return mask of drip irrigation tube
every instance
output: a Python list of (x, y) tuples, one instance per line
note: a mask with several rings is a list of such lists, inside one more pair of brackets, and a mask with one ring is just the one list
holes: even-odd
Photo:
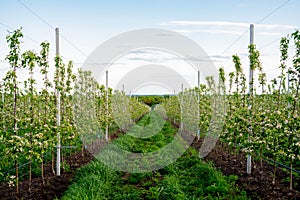
[(266, 159), (279, 165), (283, 167), (293, 171), (299, 174), (300, 174), (300, 171), (293, 168), (291, 168), (288, 166), (273, 160), (268, 158), (266, 158)]

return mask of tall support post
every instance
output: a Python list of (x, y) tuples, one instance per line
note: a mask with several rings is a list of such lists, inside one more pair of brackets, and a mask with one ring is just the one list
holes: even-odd
[(2, 103), (4, 103), (4, 82), (2, 80), (0, 83), (1, 84), (2, 94)]
[[(175, 89), (173, 90), (174, 94), (172, 95), (176, 96), (176, 90)], [(175, 124), (176, 121), (174, 116), (173, 120), (173, 124)]]
[(106, 122), (105, 137), (107, 143), (109, 141), (108, 136), (108, 127), (109, 129), (108, 122), (108, 113), (109, 115), (108, 110), (108, 104), (109, 106), (108, 101), (108, 96), (109, 92), (108, 83), (108, 71), (106, 71)]
[(201, 86), (200, 85), (200, 71), (198, 69), (197, 74), (197, 87)]
[[(288, 75), (287, 80), (288, 78), (287, 83), (288, 91), (287, 92), (289, 96), (290, 94), (290, 73), (288, 73)], [(290, 111), (288, 111), (288, 120), (290, 117)], [(290, 102), (288, 102), (288, 108), (290, 108)], [(287, 70), (289, 71), (292, 69), (290, 68)]]
[[(249, 109), (252, 109), (251, 99), (253, 94), (253, 71), (250, 65), (249, 70), (249, 92), (248, 90), (249, 98), (249, 106), (248, 104)], [(252, 168), (251, 161), (251, 155), (252, 154), (248, 153), (247, 158), (247, 174), (251, 174), (251, 169)], [(253, 44), (254, 44), (254, 26), (252, 23), (250, 26), (250, 45)], [(252, 133), (252, 126), (249, 130), (249, 135), (253, 134)], [(250, 140), (250, 137), (247, 139)], [(252, 118), (249, 119), (252, 120)], [(249, 122), (252, 123), (252, 122), (253, 121)]]
[(183, 106), (182, 108), (183, 104), (183, 84), (181, 84), (181, 97), (180, 110), (181, 112), (180, 117), (181, 115), (180, 119), (181, 117), (180, 124), (180, 130), (183, 130), (183, 115), (182, 117), (183, 113)]
[[(57, 122), (57, 145), (56, 168), (56, 176), (60, 176), (61, 174), (60, 168), (61, 154), (60, 149), (61, 151), (61, 142), (59, 129), (60, 125), (60, 92), (57, 88), (56, 92), (57, 104), (56, 106), (57, 108), (56, 118)], [(55, 29), (56, 43), (56, 56), (59, 56), (59, 28), (57, 28)]]
[[(2, 95), (2, 99), (3, 109), (4, 107), (4, 99), (5, 101), (4, 96), (4, 83), (2, 80), (0, 83), (1, 85)], [(2, 116), (3, 124), (3, 132), (4, 130), (5, 124), (5, 120), (4, 116)]]
[[(292, 190), (293, 186), (293, 175), (292, 170), (293, 166), (291, 161), (290, 166), (290, 190)], [(290, 95), (290, 75), (289, 71), (292, 69), (290, 67), (288, 70), (287, 84), (288, 90), (287, 89), (288, 99)], [(288, 121), (289, 121), (291, 116), (289, 115), (291, 115), (290, 110), (290, 105), (291, 107), (289, 100), (288, 102)]]
[(200, 129), (199, 125), (200, 115), (200, 72), (198, 69), (197, 74), (197, 89), (198, 87), (197, 96), (197, 136), (199, 140), (200, 137)]

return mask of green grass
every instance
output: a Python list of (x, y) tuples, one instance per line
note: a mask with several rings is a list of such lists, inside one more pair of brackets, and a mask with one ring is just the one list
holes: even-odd
[[(177, 161), (162, 169), (151, 172), (143, 173), (129, 173), (117, 171), (109, 168), (100, 162), (96, 160), (78, 170), (72, 184), (62, 198), (63, 200), (72, 199), (164, 199), (176, 199), (180, 200), (187, 199), (247, 199), (245, 192), (239, 190), (234, 183), (237, 177), (233, 176), (225, 177), (210, 163), (206, 163), (199, 159), (198, 153), (194, 148), (189, 148)], [(150, 138), (141, 139), (126, 135), (116, 140), (115, 143), (125, 149), (135, 152), (149, 152), (168, 144), (177, 130), (167, 121), (161, 131), (154, 136)], [(149, 119), (146, 115), (139, 123), (140, 126), (149, 125)]]
[[(137, 124), (137, 125), (133, 127), (129, 130), (127, 134), (118, 139), (112, 142), (121, 148), (136, 153), (144, 153), (151, 152), (157, 150), (166, 145), (173, 140), (173, 138), (177, 131), (171, 124), (171, 123), (167, 121), (163, 122), (161, 116), (154, 111), (153, 111), (143, 117)], [(134, 136), (140, 135), (144, 135), (143, 132), (145, 131), (149, 131), (149, 129), (157, 131), (152, 137), (140, 138)], [(149, 136), (146, 133), (145, 136)]]

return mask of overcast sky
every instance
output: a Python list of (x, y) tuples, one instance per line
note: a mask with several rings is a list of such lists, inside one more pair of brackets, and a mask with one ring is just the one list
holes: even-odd
[[(8, 27), (15, 29), (22, 25), (24, 36), (22, 47), (23, 51), (29, 49), (39, 52), (39, 43), (46, 40), (51, 44), (51, 56), (54, 56), (54, 28), (59, 27), (62, 35), (61, 42), (61, 54), (65, 60), (71, 60), (75, 63), (75, 67), (81, 67), (91, 52), (103, 42), (120, 33), (142, 28), (161, 28), (176, 31), (190, 38), (199, 44), (207, 53), (217, 67), (224, 66), (227, 73), (234, 70), (231, 57), (235, 53), (241, 56), (244, 70), (248, 73), (247, 47), (249, 42), (249, 26), (252, 22), (255, 26), (255, 42), (261, 53), (261, 59), (264, 69), (270, 80), (278, 75), (279, 55), (279, 41), (281, 37), (291, 33), (300, 26), (300, 1), (296, 0), (213, 0), (209, 1), (195, 0), (170, 0), (126, 1), (122, 0), (96, 1), (65, 0), (61, 1), (55, 0), (0, 0), (0, 78), (2, 79), (8, 69), (8, 64), (4, 60), (8, 50), (5, 38), (7, 34)], [(197, 74), (191, 71), (190, 75), (185, 73), (184, 77), (190, 77), (190, 84), (197, 84)], [(140, 58), (148, 60), (144, 55)]]

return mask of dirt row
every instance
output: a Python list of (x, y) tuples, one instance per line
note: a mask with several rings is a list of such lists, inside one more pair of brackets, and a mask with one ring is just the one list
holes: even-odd
[[(246, 191), (248, 196), (252, 199), (300, 199), (300, 184), (297, 185), (294, 190), (289, 190), (289, 185), (286, 179), (289, 175), (281, 170), (277, 170), (276, 182), (272, 185), (273, 177), (272, 175), (273, 171), (273, 166), (266, 162), (263, 162), (263, 166), (253, 163), (252, 175), (248, 175), (246, 172), (246, 157), (243, 153), (235, 155), (227, 147), (218, 142), (212, 151), (205, 157), (204, 161), (212, 161), (216, 167), (220, 169), (224, 175), (237, 175), (238, 177), (237, 184), (239, 188)], [(49, 199), (60, 198), (71, 183), (75, 173), (76, 169), (86, 164), (92, 160), (93, 156), (88, 151), (84, 151), (82, 156), (82, 152), (78, 152), (65, 158), (70, 167), (68, 170), (62, 170), (61, 176), (58, 177), (53, 174), (50, 162), (45, 168), (45, 183), (43, 186), (41, 177), (34, 177), (31, 185), (31, 189), (29, 192), (29, 181), (27, 180), (22, 181), (19, 186), (19, 192), (17, 195), (14, 187), (8, 187), (7, 184), (0, 186), (0, 199)], [(194, 140), (192, 144), (194, 148), (199, 149), (202, 143), (201, 140)], [(111, 140), (118, 138), (122, 133), (119, 132), (111, 136)]]
[(15, 187), (9, 187), (7, 184), (0, 186), (0, 199), (6, 200), (7, 199), (40, 199), (51, 200), (57, 197), (59, 198), (62, 194), (68, 187), (71, 181), (75, 174), (75, 170), (80, 167), (89, 162), (93, 159), (92, 155), (88, 152), (84, 150), (84, 156), (82, 156), (82, 152), (78, 152), (66, 158), (66, 162), (70, 164), (70, 170), (66, 171), (62, 169), (61, 176), (55, 176), (52, 171), (52, 168), (50, 163), (46, 165), (45, 170), (45, 183), (43, 186), (41, 177), (33, 177), (31, 185), (31, 190), (29, 190), (29, 181), (27, 180), (20, 182), (19, 187), (19, 194), (16, 193)]
[[(267, 200), (276, 199), (288, 199), (286, 200), (300, 199), (300, 190), (299, 179), (293, 182), (297, 184), (293, 190), (289, 190), (289, 183), (287, 180), (288, 174), (281, 169), (277, 169), (276, 174), (275, 184), (273, 184), (273, 176), (274, 166), (264, 161), (262, 163), (261, 167), (260, 162), (252, 163), (252, 170), (250, 175), (246, 173), (246, 155), (242, 153), (236, 154), (236, 155), (226, 147), (227, 146), (218, 142), (217, 143), (213, 150), (203, 159), (207, 161), (212, 161), (216, 167), (220, 169), (224, 175), (237, 175), (238, 177), (237, 184), (239, 188), (245, 190), (248, 196), (252, 199), (269, 199)], [(191, 145), (197, 149), (201, 147), (202, 141), (195, 140)]]

